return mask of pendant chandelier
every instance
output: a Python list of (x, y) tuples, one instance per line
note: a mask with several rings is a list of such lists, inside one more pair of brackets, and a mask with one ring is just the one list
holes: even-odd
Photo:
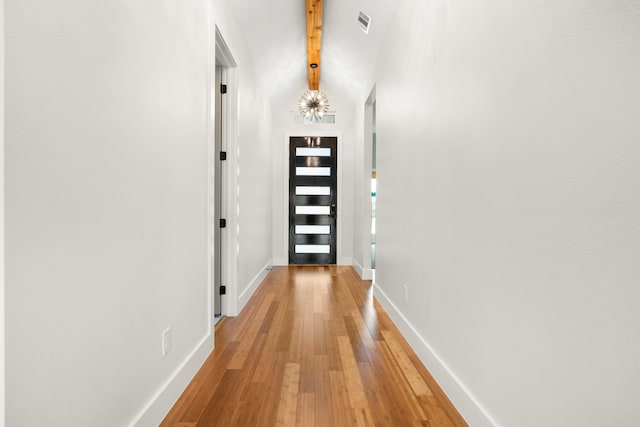
[(307, 90), (300, 96), (299, 107), (299, 111), (305, 118), (316, 122), (320, 121), (329, 109), (328, 99), (326, 95), (318, 90)]

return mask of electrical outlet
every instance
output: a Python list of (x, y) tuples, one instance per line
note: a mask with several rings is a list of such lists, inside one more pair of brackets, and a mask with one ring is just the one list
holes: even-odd
[(165, 357), (170, 351), (172, 347), (172, 342), (171, 327), (167, 327), (162, 333), (162, 356)]
[(404, 289), (404, 294), (405, 302), (407, 302), (408, 304), (409, 298), (409, 294), (408, 287), (405, 283), (405, 285), (403, 285)]

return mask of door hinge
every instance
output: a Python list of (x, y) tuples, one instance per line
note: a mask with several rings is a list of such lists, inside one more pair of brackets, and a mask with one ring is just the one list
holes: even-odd
[(227, 160), (227, 152), (225, 151), (221, 151), (220, 154), (220, 160), (223, 161)]
[(220, 219), (220, 228), (226, 228), (226, 219)]
[(227, 85), (225, 84), (221, 84), (220, 87), (220, 93), (222, 94), (226, 94), (227, 92)]
[(226, 293), (226, 286), (222, 285), (220, 287), (220, 295), (225, 295)]

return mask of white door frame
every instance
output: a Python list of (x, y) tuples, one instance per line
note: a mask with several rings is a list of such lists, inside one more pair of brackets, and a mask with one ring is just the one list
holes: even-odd
[[(228, 206), (235, 206), (235, 192), (230, 190), (237, 184), (234, 174), (228, 172), (235, 169), (236, 162), (235, 149), (235, 140), (237, 121), (235, 112), (237, 106), (236, 63), (231, 52), (217, 26), (213, 25), (215, 32), (213, 36), (215, 55), (209, 66), (210, 70), (210, 99), (208, 163), (208, 202), (207, 206), (208, 228), (208, 314), (209, 329), (214, 337), (214, 321), (216, 289), (214, 281), (215, 274), (215, 253), (217, 249), (214, 234), (215, 228), (220, 226), (215, 220), (215, 204), (216, 198), (214, 178), (216, 174), (216, 168), (221, 167), (222, 180), (221, 197), (222, 210), (221, 215), (227, 219), (227, 226), (225, 232), (221, 233), (221, 243), (220, 248), (222, 257), (221, 274), (222, 283), (226, 286), (226, 295), (222, 296), (221, 307), (221, 314), (226, 315), (236, 315), (237, 297), (235, 267), (236, 263), (235, 252), (231, 250), (235, 243), (235, 233), (230, 232), (236, 222), (235, 211)], [(215, 150), (216, 124), (216, 91), (221, 90), (215, 83), (215, 73), (216, 63), (221, 65), (221, 76), (222, 84), (227, 84), (228, 90), (221, 103), (222, 109), (221, 130), (222, 128), (221, 149), (228, 152), (227, 159), (223, 164), (219, 159), (219, 153)]]

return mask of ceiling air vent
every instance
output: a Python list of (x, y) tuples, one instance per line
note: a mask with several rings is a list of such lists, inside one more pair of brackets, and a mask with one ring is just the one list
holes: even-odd
[(357, 20), (359, 26), (367, 35), (369, 30), (371, 22), (371, 18), (368, 15), (361, 11), (359, 11)]

